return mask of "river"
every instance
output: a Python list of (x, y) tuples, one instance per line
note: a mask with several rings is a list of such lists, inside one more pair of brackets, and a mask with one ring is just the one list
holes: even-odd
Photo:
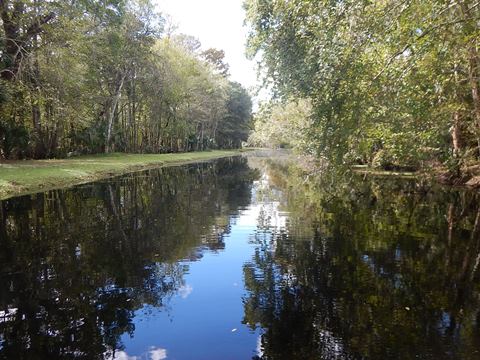
[(0, 201), (0, 359), (116, 359), (120, 360), (209, 359), (480, 359), (480, 195), (469, 190), (440, 188), (406, 179), (368, 178), (352, 175), (324, 180), (305, 176), (287, 156), (273, 157), (256, 154), (141, 172), (74, 187)]

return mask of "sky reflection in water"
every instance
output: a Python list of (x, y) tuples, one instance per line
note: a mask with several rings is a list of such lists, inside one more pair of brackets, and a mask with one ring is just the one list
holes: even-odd
[(480, 298), (478, 269), (480, 262), (480, 197), (474, 192), (430, 188), (408, 181), (343, 178), (324, 183), (307, 178), (287, 161), (250, 156), (138, 173), (75, 188), (6, 200), (0, 203), (0, 359), (313, 359), (477, 359), (480, 355)]

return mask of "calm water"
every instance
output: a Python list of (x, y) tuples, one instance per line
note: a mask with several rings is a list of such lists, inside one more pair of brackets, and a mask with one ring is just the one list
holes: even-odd
[(480, 359), (480, 196), (472, 192), (436, 189), (406, 181), (341, 178), (323, 181), (305, 176), (287, 161), (250, 156), (138, 173), (73, 188), (0, 201), (0, 359), (120, 359), (125, 360), (204, 359)]

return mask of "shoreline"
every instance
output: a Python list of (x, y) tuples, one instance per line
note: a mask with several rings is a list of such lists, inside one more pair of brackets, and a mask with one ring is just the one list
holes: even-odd
[(245, 151), (240, 148), (235, 150), (218, 150), (182, 153), (156, 154), (130, 154), (118, 153), (89, 155), (63, 159), (5, 161), (0, 163), (0, 201), (8, 198), (64, 188), (105, 179), (133, 172), (168, 166), (175, 166), (233, 156), (238, 155)]
[(470, 190), (476, 190), (480, 189), (480, 176), (478, 173), (469, 171), (469, 169), (464, 169), (463, 175), (459, 177), (451, 177), (446, 169), (430, 169), (430, 172), (426, 171), (422, 169), (414, 171), (388, 170), (377, 169), (361, 165), (350, 166), (353, 173), (360, 175), (366, 176), (390, 178), (409, 179), (417, 180), (422, 179), (426, 179), (439, 185), (455, 188), (462, 188)]

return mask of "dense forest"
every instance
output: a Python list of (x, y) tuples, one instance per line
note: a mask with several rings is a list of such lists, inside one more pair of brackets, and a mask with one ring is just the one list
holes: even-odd
[(82, 0), (76, 1), (0, 0), (0, 158), (14, 159), (59, 157), (75, 154), (109, 152), (141, 152), (156, 153), (239, 147), (247, 138), (252, 104), (248, 92), (238, 83), (229, 80), (229, 70), (222, 50), (201, 48), (200, 42), (194, 37), (178, 33), (167, 17), (157, 14), (153, 3), (148, 0)]
[[(334, 163), (363, 164), (389, 169), (416, 169), (428, 167), (444, 167), (452, 177), (477, 169), (480, 152), (480, 58), (478, 53), (480, 10), (479, 2), (444, 0), (365, 1), (245, 0), (246, 22), (250, 32), (247, 51), (251, 57), (258, 56), (265, 86), (271, 90), (274, 99), (261, 105), (255, 117), (255, 130), (249, 137), (250, 145), (277, 147), (288, 146)], [(151, 0), (58, 1), (2, 0), (0, 4), (0, 158), (49, 158), (75, 154), (119, 151), (156, 153), (239, 147), (249, 136), (252, 102), (246, 89), (229, 79), (229, 68), (220, 49), (203, 49), (195, 37), (178, 33), (169, 18), (158, 14)]]
[(331, 163), (366, 164), (384, 168), (402, 168), (443, 167), (454, 177), (478, 164), (480, 141), (480, 94), (479, 89), (480, 57), (478, 53), (479, 39), (480, 3), (472, 0), (401, 0), (370, 1), (246, 0), (245, 5), (250, 32), (249, 51), (251, 56), (259, 55), (265, 82), (276, 96), (273, 101), (262, 106), (255, 119), (255, 132), (249, 141), (254, 144), (288, 145), (303, 151), (326, 159)]

